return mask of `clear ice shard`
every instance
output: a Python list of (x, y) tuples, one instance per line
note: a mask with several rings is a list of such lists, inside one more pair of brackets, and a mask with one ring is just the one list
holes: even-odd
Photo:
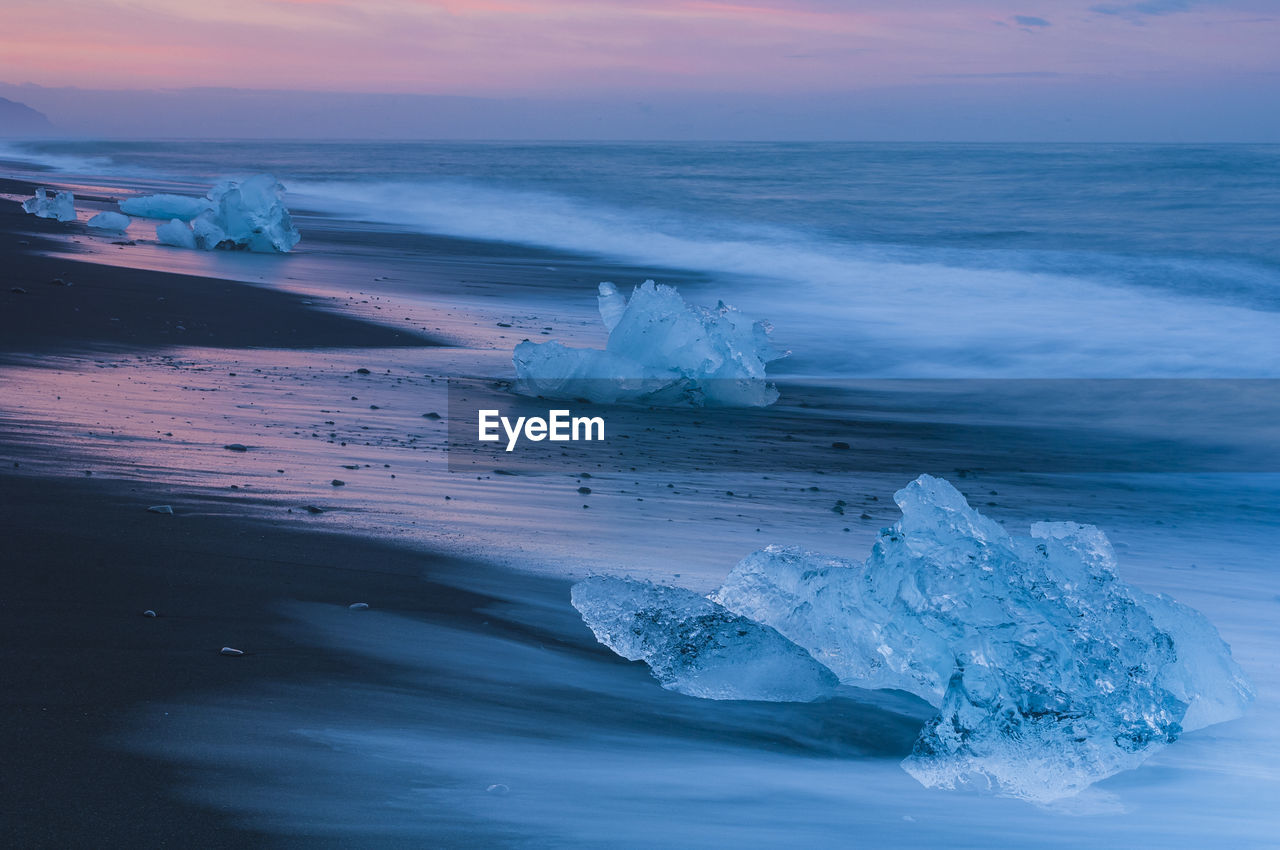
[(722, 700), (809, 701), (828, 696), (839, 683), (836, 676), (776, 630), (733, 613), (701, 595), (685, 589), (609, 577), (591, 577), (572, 586), (571, 601), (600, 642), (628, 660), (643, 660), (664, 688), (695, 697)]
[(609, 282), (599, 284), (598, 308), (609, 335), (605, 350), (572, 348), (554, 340), (539, 344), (527, 340), (516, 346), (513, 357), (519, 393), (556, 398), (586, 398), (598, 402), (643, 401), (648, 403), (729, 406), (765, 406), (778, 399), (777, 389), (765, 379), (766, 364), (786, 355), (771, 346), (769, 324), (746, 318), (735, 309), (720, 303), (714, 310), (686, 303), (675, 288), (648, 281), (635, 288), (629, 300)]
[[(881, 533), (868, 559), (857, 562), (795, 548), (768, 547), (741, 560), (710, 600), (743, 620), (773, 628), (851, 686), (908, 690), (937, 707), (902, 767), (928, 787), (969, 787), (1040, 802), (1067, 797), (1102, 779), (1137, 765), (1183, 732), (1240, 716), (1254, 695), (1251, 686), (1213, 625), (1191, 607), (1134, 588), (1118, 578), (1113, 548), (1099, 528), (1067, 522), (1035, 523), (1029, 536), (1016, 536), (971, 508), (950, 483), (925, 474), (894, 495), (903, 517)], [(657, 669), (671, 663), (672, 645), (651, 645), (644, 658)], [(732, 638), (718, 649), (726, 675), (734, 672)], [(646, 622), (663, 623), (663, 612), (648, 612)], [(665, 604), (656, 590), (650, 590), (650, 605)]]
[(69, 191), (58, 191), (51, 197), (49, 189), (42, 187), (36, 189), (35, 196), (23, 202), (22, 207), (25, 212), (35, 215), (39, 218), (52, 219), (62, 222), (70, 222), (76, 219), (74, 194)]
[[(226, 249), (266, 253), (290, 251), (301, 239), (283, 202), (284, 188), (273, 176), (264, 174), (241, 181), (225, 180), (214, 186), (203, 200), (170, 195), (149, 196), (122, 202), (120, 208), (131, 211), (125, 204), (140, 202), (133, 209), (144, 210), (135, 214), (158, 218), (161, 212), (172, 212), (171, 220), (157, 227), (157, 238), (165, 244), (203, 250)], [(199, 200), (198, 205), (185, 203)]]

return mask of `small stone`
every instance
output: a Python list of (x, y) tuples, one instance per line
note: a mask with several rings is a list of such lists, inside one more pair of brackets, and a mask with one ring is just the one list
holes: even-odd
[(22, 287), (16, 286), (12, 287), (10, 291), (15, 294), (26, 294), (27, 290)]
[(360, 602), (356, 602), (358, 603), (353, 603), (348, 606), (349, 610), (355, 611), (360, 610), (366, 610), (370, 607), (368, 603)]
[(440, 414), (435, 412), (430, 412), (422, 415), (424, 419), (425, 418), (432, 420), (438, 420), (442, 418)]
[(578, 488), (578, 493), (585, 495), (589, 494), (592, 492), (591, 488), (584, 486)]
[(244, 655), (244, 651), (234, 648), (225, 646), (220, 649), (220, 654), (224, 656), (240, 656)]
[(314, 514), (320, 514), (325, 512), (324, 509), (314, 505), (307, 505), (303, 508), (309, 513)]
[(846, 442), (842, 441), (836, 441), (831, 444), (831, 448), (838, 450), (850, 450), (851, 448), (850, 444)]
[(355, 374), (368, 375), (372, 372), (367, 368), (362, 367), (355, 370)]
[(346, 482), (340, 479), (335, 478), (331, 482), (331, 486), (338, 487), (345, 486)]
[(49, 281), (49, 285), (60, 286), (68, 286), (67, 282), (62, 278), (56, 277)]
[(235, 452), (245, 452), (248, 450), (245, 445), (237, 443), (224, 445), (224, 449)]
[(174, 514), (173, 508), (169, 505), (157, 505), (155, 506), (151, 506), (147, 508), (147, 512), (159, 514), (172, 515)]

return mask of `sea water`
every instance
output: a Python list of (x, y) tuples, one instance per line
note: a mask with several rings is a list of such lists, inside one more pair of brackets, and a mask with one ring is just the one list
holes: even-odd
[(402, 230), (553, 249), (634, 264), (662, 283), (664, 269), (696, 273), (702, 300), (720, 298), (775, 322), (778, 341), (794, 353), (776, 372), (795, 376), (1024, 377), (1280, 376), (1280, 172), (1280, 145), (731, 144), (727, 143), (136, 142), (60, 141), (0, 145), (0, 159), (23, 158), (69, 173), (112, 175), (119, 185), (164, 179), (200, 192), (218, 178), (267, 170), (287, 183), (291, 208)]

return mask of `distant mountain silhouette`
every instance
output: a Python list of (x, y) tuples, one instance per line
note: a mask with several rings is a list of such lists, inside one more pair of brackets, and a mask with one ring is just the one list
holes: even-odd
[(44, 114), (21, 103), (0, 97), (0, 137), (49, 135), (55, 133), (56, 129)]

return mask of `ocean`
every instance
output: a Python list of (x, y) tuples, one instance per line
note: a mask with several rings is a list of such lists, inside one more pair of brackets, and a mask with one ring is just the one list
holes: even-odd
[(671, 143), (554, 143), (58, 141), (4, 143), (0, 158), (28, 160), (65, 173), (106, 178), (122, 188), (165, 185), (196, 193), (220, 177), (270, 171), (287, 184), (291, 209), (381, 227), (544, 248), (632, 264), (660, 281), (673, 270), (698, 273), (700, 299), (725, 301), (775, 324), (775, 337), (793, 353), (774, 371), (793, 377), (1280, 377), (1280, 145), (1058, 145)]

